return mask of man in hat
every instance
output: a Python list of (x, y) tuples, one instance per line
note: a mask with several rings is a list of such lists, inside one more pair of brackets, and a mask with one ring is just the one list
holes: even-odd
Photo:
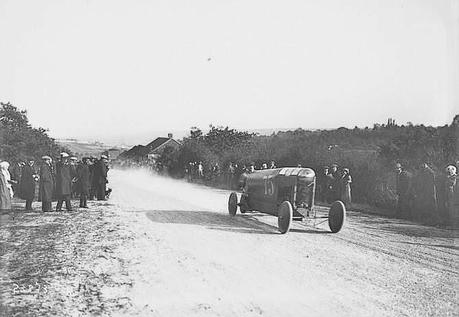
[(57, 201), (56, 211), (62, 211), (62, 207), (64, 200), (65, 202), (67, 211), (72, 211), (70, 199), (72, 187), (72, 180), (74, 175), (72, 175), (72, 171), (71, 167), (69, 163), (69, 155), (64, 152), (61, 155), (61, 159), (56, 165), (56, 191), (58, 202)]
[(74, 177), (72, 180), (72, 186), (71, 199), (75, 198), (77, 194), (77, 183), (76, 185), (77, 178), (76, 180), (78, 163), (78, 158), (74, 156), (73, 156), (71, 157), (70, 158), (70, 164), (71, 172)]
[(25, 166), (23, 167), (21, 176), (20, 187), (20, 198), (26, 200), (25, 210), (29, 211), (32, 210), (32, 203), (35, 196), (35, 191), (36, 183), (39, 178), (38, 173), (35, 167), (35, 162), (33, 158), (30, 158)]
[(52, 211), (52, 201), (55, 182), (52, 167), (52, 161), (51, 157), (47, 156), (42, 157), (43, 162), (40, 169), (39, 186), (39, 196), (41, 200), (42, 204), (42, 212), (48, 212)]
[(324, 170), (325, 176), (325, 180), (326, 192), (325, 197), (326, 195), (326, 202), (331, 203), (335, 200), (334, 186), (335, 182), (335, 178), (328, 168), (327, 166), (327, 169)]
[(80, 196), (80, 208), (88, 208), (87, 203), (87, 198), (89, 194), (90, 186), (90, 168), (89, 163), (90, 159), (88, 157), (84, 157), (82, 160), (82, 164), (79, 165), (78, 170), (78, 189)]
[(330, 203), (334, 201), (342, 199), (341, 198), (341, 183), (340, 179), (341, 179), (338, 169), (338, 164), (332, 164), (331, 167), (329, 174), (330, 175), (328, 179), (329, 183), (329, 201)]
[(427, 162), (422, 162), (420, 168), (416, 174), (415, 185), (415, 190), (416, 200), (415, 198), (416, 209), (420, 212), (422, 217), (435, 222), (438, 220), (437, 198), (436, 187), (436, 176), (434, 172), (430, 167)]
[(443, 173), (437, 178), (437, 189), (438, 203), (439, 215), (442, 219), (441, 221), (445, 224), (449, 224), (452, 219), (454, 219), (454, 192), (456, 187), (457, 181), (457, 168), (453, 165), (447, 165)]
[(318, 175), (317, 178), (317, 188), (319, 200), (323, 202), (327, 201), (328, 186), (327, 178), (328, 180), (328, 173), (329, 169), (328, 165), (323, 167), (323, 172)]
[(397, 208), (396, 215), (399, 217), (404, 217), (411, 218), (412, 216), (413, 195), (412, 180), (412, 174), (406, 170), (402, 164), (397, 163), (395, 167), (396, 173), (396, 182), (397, 204)]
[(101, 157), (95, 165), (94, 169), (94, 173), (96, 189), (97, 199), (100, 200), (106, 200), (105, 195), (106, 189), (106, 185), (108, 182), (107, 178), (107, 174), (108, 170), (107, 171), (108, 157), (105, 155), (101, 155)]
[(89, 197), (88, 195), (89, 200), (94, 200), (96, 195), (97, 186), (97, 182), (95, 174), (95, 171), (97, 160), (94, 156), (90, 156), (88, 161), (90, 174), (90, 180)]

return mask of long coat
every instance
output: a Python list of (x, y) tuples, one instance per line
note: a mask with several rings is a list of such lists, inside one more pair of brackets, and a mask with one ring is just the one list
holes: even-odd
[(78, 178), (78, 191), (82, 194), (87, 195), (89, 194), (89, 190), (91, 186), (90, 168), (89, 165), (85, 164), (81, 164), (78, 168), (77, 172)]
[(98, 185), (102, 185), (107, 183), (107, 167), (105, 163), (101, 160), (98, 160), (94, 167), (94, 175), (95, 179), (94, 182)]
[(9, 210), (12, 208), (11, 201), (11, 193), (8, 187), (9, 187), (6, 179), (2, 172), (0, 170), (0, 210)]
[(412, 196), (412, 175), (408, 171), (402, 170), (396, 177), (396, 190), (399, 197), (403, 197), (404, 198)]
[(55, 185), (54, 175), (53, 175), (51, 166), (48, 165), (48, 164), (44, 164), (41, 166), (40, 173), (39, 194), (41, 201), (47, 202), (48, 201), (52, 201), (53, 197), (53, 193)]
[(341, 180), (341, 198), (346, 207), (349, 207), (352, 201), (351, 196), (351, 188), (352, 178), (350, 174), (344, 174)]
[(20, 198), (24, 199), (25, 200), (33, 200), (35, 196), (35, 188), (36, 184), (35, 177), (37, 173), (34, 166), (27, 165), (23, 167), (22, 172), (20, 184)]
[(72, 191), (72, 180), (74, 175), (72, 175), (72, 169), (70, 165), (71, 164), (59, 162), (56, 166), (56, 193), (58, 198), (61, 196), (66, 195), (70, 195)]
[(436, 184), (434, 171), (429, 168), (422, 168), (418, 173), (415, 180), (416, 184), (415, 183), (416, 205), (417, 209), (425, 213), (436, 213), (437, 209)]

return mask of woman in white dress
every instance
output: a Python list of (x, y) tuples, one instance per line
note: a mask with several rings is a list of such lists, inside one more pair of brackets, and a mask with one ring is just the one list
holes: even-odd
[(13, 196), (13, 190), (11, 184), (11, 178), (10, 174), (8, 170), (9, 166), (9, 162), (4, 161), (0, 163), (0, 210), (12, 210), (11, 199)]

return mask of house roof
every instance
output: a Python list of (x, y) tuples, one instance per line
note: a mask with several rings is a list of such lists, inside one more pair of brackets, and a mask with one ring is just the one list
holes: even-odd
[(150, 154), (151, 153), (153, 152), (170, 141), (171, 142), (177, 143), (179, 145), (181, 144), (177, 141), (171, 138), (163, 137), (159, 137), (157, 138), (145, 146), (149, 149)]
[(145, 146), (147, 147), (151, 150), (153, 150), (157, 148), (162, 145), (170, 139), (166, 137), (159, 137), (157, 138)]
[(141, 145), (137, 145), (130, 149), (120, 154), (121, 159), (122, 158), (136, 158), (146, 156), (149, 154), (153, 153), (158, 149), (165, 145), (165, 144), (169, 142), (173, 142), (179, 145), (181, 144), (177, 141), (171, 138), (163, 137), (159, 137), (154, 140), (145, 146)]
[(148, 154), (148, 148), (145, 146), (141, 145), (137, 145), (132, 148), (122, 153), (121, 153), (120, 157), (130, 158), (144, 156)]

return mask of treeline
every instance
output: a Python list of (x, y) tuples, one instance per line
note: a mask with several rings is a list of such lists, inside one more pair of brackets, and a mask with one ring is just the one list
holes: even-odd
[(451, 125), (436, 127), (409, 124), (405, 126), (396, 125), (393, 121), (386, 125), (375, 124), (373, 128), (340, 128), (333, 130), (320, 130), (312, 131), (300, 129), (275, 133), (269, 136), (261, 136), (224, 127), (211, 126), (208, 134), (197, 128), (191, 128), (190, 136), (183, 139), (183, 145), (178, 151), (168, 147), (158, 160), (161, 165), (167, 168), (169, 174), (176, 177), (184, 177), (186, 167), (189, 162), (201, 162), (209, 176), (218, 164), (219, 172), (224, 174), (231, 162), (248, 166), (253, 162), (257, 168), (273, 160), (278, 167), (301, 165), (305, 167), (311, 167), (319, 174), (325, 165), (336, 163), (340, 166), (349, 168), (353, 178), (352, 188), (354, 201), (389, 208), (394, 207), (396, 200), (394, 166), (396, 162), (400, 162), (409, 170), (415, 172), (422, 162), (427, 162), (438, 173), (443, 173), (446, 165), (454, 163), (459, 159), (458, 147), (459, 131), (459, 116), (456, 116)]
[(52, 157), (58, 157), (60, 152), (65, 150), (55, 142), (55, 140), (49, 137), (45, 128), (35, 128), (31, 126), (28, 120), (26, 110), (21, 110), (9, 103), (0, 102), (0, 160), (11, 162), (9, 163), (24, 161), (28, 158), (40, 159), (44, 155), (48, 155)]

